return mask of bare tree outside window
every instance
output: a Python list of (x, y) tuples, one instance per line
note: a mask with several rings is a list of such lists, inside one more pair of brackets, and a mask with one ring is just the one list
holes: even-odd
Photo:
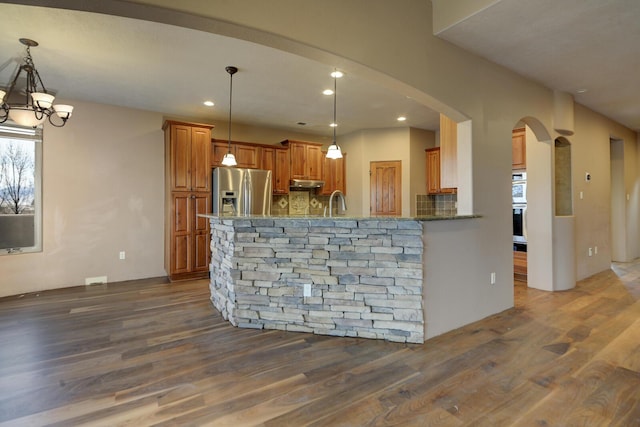
[(11, 122), (6, 122), (0, 126), (0, 255), (42, 251), (42, 206), (41, 202), (42, 186), (42, 132), (40, 128), (36, 129), (17, 126)]
[(0, 211), (3, 213), (11, 213), (16, 214), (29, 213), (33, 211), (34, 191), (34, 149), (33, 144), (29, 141), (11, 141), (0, 146), (1, 151), (0, 158)]

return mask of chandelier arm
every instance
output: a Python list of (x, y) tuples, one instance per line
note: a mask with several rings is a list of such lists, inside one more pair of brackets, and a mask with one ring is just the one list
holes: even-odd
[(17, 72), (14, 77), (9, 87), (5, 97), (5, 105), (9, 105), (10, 96), (15, 88), (18, 79), (22, 71), (23, 71), (24, 65), (20, 65)]
[[(66, 123), (68, 119), (69, 118), (64, 118), (60, 117), (56, 114), (49, 114), (48, 116), (48, 120), (51, 125), (55, 127), (63, 127)], [(58, 123), (54, 122), (52, 118), (55, 116), (58, 117), (61, 121), (61, 123), (57, 124)]]
[(37, 82), (34, 78), (34, 84), (33, 89), (34, 87), (34, 92), (38, 92), (38, 88), (37, 83), (39, 82), (43, 92), (48, 94), (48, 92), (39, 74), (38, 70), (37, 70), (34, 65), (33, 69), (33, 73), (37, 78)]
[[(0, 123), (4, 123), (9, 118), (24, 126), (31, 126), (36, 127), (46, 119), (55, 127), (63, 127), (71, 115), (73, 107), (69, 105), (58, 105), (59, 109), (53, 107), (54, 95), (49, 94), (35, 65), (30, 52), (30, 47), (38, 46), (37, 42), (30, 39), (22, 38), (18, 40), (26, 47), (26, 55), (23, 59), (23, 63), (17, 67), (17, 71), (11, 82), (7, 93), (4, 93), (4, 99), (0, 103)], [(21, 87), (17, 83), (23, 70), (26, 75), (25, 99), (23, 104), (14, 104), (12, 97), (14, 90)], [(21, 94), (15, 94), (19, 98)], [(28, 117), (32, 113), (32, 118)]]
[(9, 116), (9, 109), (6, 104), (3, 103), (1, 107), (2, 114), (1, 112), (0, 115), (0, 123), (2, 123), (6, 122)]

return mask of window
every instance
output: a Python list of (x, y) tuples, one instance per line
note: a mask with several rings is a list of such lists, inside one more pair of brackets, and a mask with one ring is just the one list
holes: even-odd
[(12, 254), (41, 251), (42, 247), (42, 212), (41, 194), (42, 180), (41, 176), (42, 164), (42, 130), (22, 127), (8, 121), (0, 125), (0, 255)]

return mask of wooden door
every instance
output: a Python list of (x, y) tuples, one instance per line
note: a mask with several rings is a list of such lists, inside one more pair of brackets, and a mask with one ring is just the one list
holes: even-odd
[(373, 216), (400, 216), (402, 212), (401, 193), (402, 189), (401, 172), (401, 161), (380, 161), (380, 162), (370, 162), (370, 214)]

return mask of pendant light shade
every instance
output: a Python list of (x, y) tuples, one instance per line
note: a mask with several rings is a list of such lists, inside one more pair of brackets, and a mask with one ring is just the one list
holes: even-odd
[(230, 76), (230, 82), (229, 105), (229, 111), (228, 134), (228, 152), (224, 156), (221, 162), (223, 166), (236, 166), (237, 164), (235, 157), (231, 151), (231, 140), (232, 106), (233, 75), (239, 70), (233, 66), (227, 66), (225, 69)]
[(337, 108), (337, 79), (343, 76), (342, 72), (336, 70), (330, 74), (334, 79), (334, 89), (333, 93), (334, 97), (333, 114), (333, 122), (331, 125), (333, 128), (333, 140), (332, 144), (328, 148), (326, 158), (333, 159), (338, 159), (343, 157), (341, 149), (337, 143), (336, 136), (337, 120), (336, 122)]

